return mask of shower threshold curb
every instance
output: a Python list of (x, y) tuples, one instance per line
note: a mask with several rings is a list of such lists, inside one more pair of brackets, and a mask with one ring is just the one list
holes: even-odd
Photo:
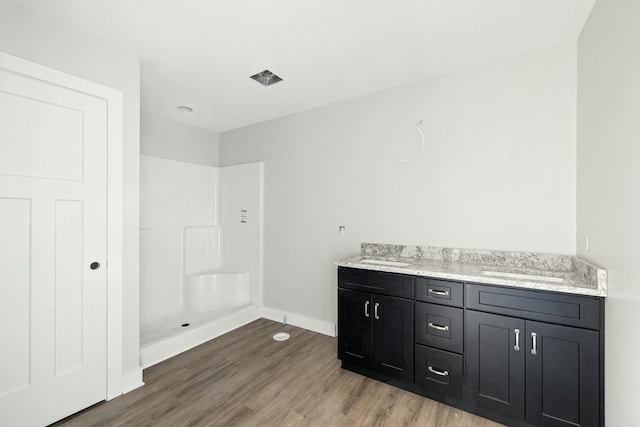
[(143, 369), (147, 368), (193, 348), (210, 340), (245, 325), (262, 317), (261, 306), (250, 305), (219, 319), (215, 319), (197, 326), (192, 326), (183, 333), (173, 335), (162, 340), (148, 344), (142, 347), (140, 353), (141, 365)]

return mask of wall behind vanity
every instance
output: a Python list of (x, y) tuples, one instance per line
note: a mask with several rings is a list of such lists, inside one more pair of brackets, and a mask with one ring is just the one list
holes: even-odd
[[(574, 254), (575, 250), (576, 122), (576, 47), (574, 43), (546, 49), (495, 63), (220, 134), (220, 165), (265, 161), (265, 306), (335, 324), (336, 314), (336, 271), (332, 261), (357, 252), (362, 241)], [(426, 149), (420, 154), (421, 138), (415, 126), (421, 119)], [(346, 234), (338, 235), (338, 225), (346, 225)]]

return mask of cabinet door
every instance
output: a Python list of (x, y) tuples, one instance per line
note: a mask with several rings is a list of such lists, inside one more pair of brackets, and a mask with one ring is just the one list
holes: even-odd
[(527, 398), (526, 415), (527, 421), (537, 425), (554, 426), (577, 426), (586, 427), (599, 425), (599, 332), (531, 321), (526, 321), (527, 334), (526, 387)]
[(396, 378), (409, 382), (413, 382), (413, 350), (414, 346), (413, 339), (413, 301), (401, 298), (373, 295), (373, 367), (375, 371), (389, 377)]
[(525, 403), (525, 347), (524, 343), (525, 327), (525, 320), (473, 311), (468, 310), (466, 314), (465, 349), (466, 383), (467, 387), (466, 398), (472, 404), (519, 419), (524, 419)]
[(339, 326), (338, 337), (338, 351), (339, 357), (342, 361), (368, 368), (371, 366), (372, 343), (372, 337), (371, 324), (373, 305), (371, 299), (371, 294), (352, 290), (338, 289), (339, 317), (338, 322)]

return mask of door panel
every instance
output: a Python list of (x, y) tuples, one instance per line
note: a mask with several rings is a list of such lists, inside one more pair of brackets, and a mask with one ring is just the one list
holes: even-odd
[(372, 339), (371, 326), (371, 319), (372, 307), (371, 294), (351, 290), (339, 289), (338, 295), (339, 307), (339, 323), (338, 342), (339, 356), (343, 361), (369, 368), (371, 364)]
[[(2, 326), (0, 330), (0, 342), (2, 346), (0, 353), (0, 396), (30, 386), (30, 374), (29, 355), (31, 351), (29, 306), (31, 289), (30, 264), (31, 218), (31, 205), (30, 200), (0, 198), (0, 214), (3, 218), (0, 222), (0, 260), (2, 264), (0, 271), (0, 319)], [(12, 260), (7, 262), (1, 260)]]
[(413, 301), (395, 297), (373, 295), (373, 338), (374, 343), (373, 368), (384, 375), (401, 379), (405, 381), (413, 381)]
[[(524, 334), (525, 320), (472, 311), (468, 310), (466, 314), (466, 344), (465, 355), (467, 394), (467, 400), (479, 406), (520, 419), (524, 418), (525, 369)], [(519, 331), (520, 342), (517, 351), (515, 347), (515, 329)]]
[(57, 200), (55, 208), (56, 212), (55, 251), (57, 255), (55, 261), (55, 344), (55, 374), (60, 375), (82, 366), (82, 278), (83, 274), (82, 247), (83, 201), (65, 201)]
[[(527, 360), (526, 364), (527, 376), (527, 421), (546, 426), (596, 426), (599, 422), (599, 332), (531, 321), (527, 321)], [(535, 354), (532, 353), (533, 345), (532, 333), (536, 336)]]
[[(0, 129), (0, 139), (3, 143), (3, 155), (0, 159), (0, 170), (4, 174), (31, 177), (39, 177), (74, 180), (81, 180), (83, 163), (82, 154), (83, 136), (81, 131), (83, 119), (82, 112), (74, 108), (69, 104), (65, 105), (58, 102), (52, 104), (42, 99), (41, 88), (29, 87), (22, 90), (20, 94), (0, 92), (0, 116), (4, 122)], [(4, 75), (4, 85), (21, 85), (20, 77)], [(59, 152), (64, 152), (66, 156), (59, 156)], [(57, 161), (49, 161), (58, 157)], [(35, 117), (38, 123), (33, 123)], [(27, 145), (22, 143), (28, 141)]]
[(0, 69), (0, 203), (0, 311), (2, 350), (0, 354), (0, 424), (28, 426), (48, 424), (104, 399), (106, 394), (106, 268), (91, 270), (88, 265), (94, 261), (106, 264), (106, 203), (107, 105), (105, 100), (65, 87)]

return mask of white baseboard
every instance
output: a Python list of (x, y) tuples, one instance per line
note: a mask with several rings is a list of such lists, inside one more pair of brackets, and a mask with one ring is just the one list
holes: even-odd
[(204, 324), (187, 332), (184, 332), (159, 342), (150, 344), (141, 348), (140, 356), (142, 368), (144, 369), (177, 355), (210, 340), (242, 326), (260, 318), (262, 310), (257, 306), (250, 306), (245, 309), (234, 313), (227, 317)]
[(123, 394), (127, 393), (145, 385), (143, 381), (143, 374), (142, 367), (133, 371), (127, 373), (122, 375), (122, 390)]
[(315, 332), (334, 337), (336, 336), (336, 325), (333, 323), (322, 321), (287, 311), (268, 307), (263, 307), (263, 316), (264, 318), (282, 323), (286, 313), (287, 318), (287, 324), (295, 326)]

